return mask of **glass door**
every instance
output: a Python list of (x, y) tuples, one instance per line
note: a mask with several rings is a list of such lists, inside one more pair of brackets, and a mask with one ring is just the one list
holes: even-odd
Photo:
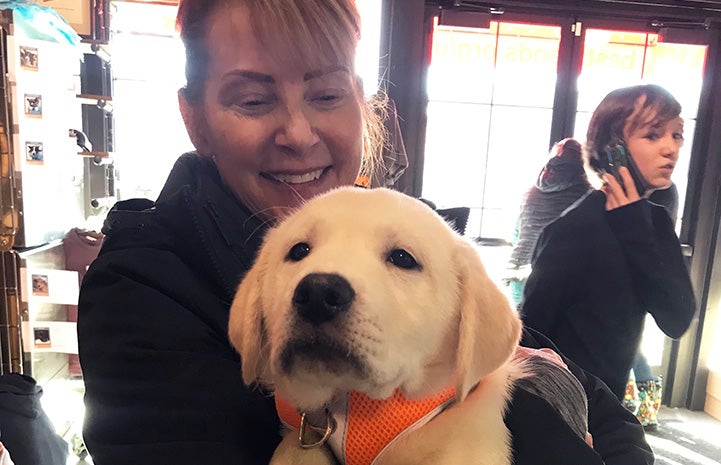
[(442, 206), (466, 206), (471, 208), (467, 234), (473, 237), (511, 239), (522, 195), (534, 181), (547, 155), (553, 108), (561, 30), (561, 26), (493, 21), (488, 29), (451, 27), (435, 24), (433, 31), (432, 56), (428, 74), (428, 103), (423, 185), (423, 196)]

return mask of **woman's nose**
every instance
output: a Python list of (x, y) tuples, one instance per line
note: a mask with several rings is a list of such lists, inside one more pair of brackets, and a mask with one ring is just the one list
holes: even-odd
[(683, 141), (678, 139), (672, 134), (666, 134), (663, 138), (662, 153), (664, 157), (674, 159), (678, 158), (679, 152)]
[(276, 135), (276, 144), (295, 154), (302, 154), (320, 141), (319, 137), (311, 119), (304, 108), (294, 108), (292, 109), (287, 109), (282, 116), (282, 121), (279, 129)]

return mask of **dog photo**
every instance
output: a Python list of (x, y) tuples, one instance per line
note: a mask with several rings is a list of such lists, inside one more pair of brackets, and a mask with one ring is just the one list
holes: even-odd
[(39, 66), (38, 49), (34, 47), (20, 46), (19, 51), (20, 64), (23, 69), (34, 71), (37, 71)]
[(38, 94), (24, 94), (24, 105), (25, 115), (29, 117), (39, 118), (42, 117), (42, 96)]
[[(272, 460), (272, 464), (314, 463), (333, 464), (371, 463), (378, 465), (421, 463), (426, 456), (441, 464), (509, 465), (512, 461), (511, 438), (502, 418), (514, 384), (530, 375), (526, 362), (517, 358), (521, 321), (505, 296), (487, 274), (475, 245), (452, 229), (439, 214), (425, 203), (389, 189), (340, 188), (311, 200), (268, 232), (255, 263), (241, 282), (231, 308), (228, 337), (241, 356), (243, 380), (249, 385), (258, 382), (274, 390), (279, 415), (286, 426), (296, 432), (285, 435)], [(587, 426), (584, 410), (579, 435), (584, 437)], [(585, 408), (585, 395), (579, 383), (580, 397)]]
[(51, 348), (50, 327), (33, 327), (34, 344), (35, 348)]
[(33, 164), (44, 164), (44, 151), (42, 142), (32, 142), (28, 141), (25, 145), (26, 149), (26, 161)]
[(34, 274), (32, 276), (32, 295), (37, 296), (49, 296), (49, 284), (48, 275)]

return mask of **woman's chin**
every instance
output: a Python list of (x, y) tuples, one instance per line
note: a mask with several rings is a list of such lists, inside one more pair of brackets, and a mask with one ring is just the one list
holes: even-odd
[(331, 180), (322, 177), (316, 180), (308, 182), (295, 184), (285, 183), (278, 183), (273, 187), (274, 195), (265, 198), (275, 198), (274, 205), (280, 207), (279, 209), (295, 208), (301, 205), (306, 201), (316, 196), (324, 193), (340, 185), (335, 182), (330, 182)]
[(319, 180), (315, 180), (310, 182), (298, 184), (289, 185), (288, 187), (295, 193), (295, 197), (306, 201), (322, 193), (326, 192), (332, 188)]
[(660, 177), (662, 178), (658, 178), (652, 185), (653, 190), (661, 190), (670, 187), (672, 182), (670, 178)]
[(332, 171), (330, 172), (325, 172), (319, 178), (309, 182), (294, 184), (285, 184), (284, 186), (294, 199), (302, 199), (301, 202), (309, 199), (329, 191), (342, 185)]

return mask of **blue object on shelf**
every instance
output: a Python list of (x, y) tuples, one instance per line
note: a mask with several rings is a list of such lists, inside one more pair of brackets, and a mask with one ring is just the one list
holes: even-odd
[(0, 9), (12, 9), (14, 12), (14, 20), (15, 26), (21, 28), (28, 38), (50, 41), (60, 43), (66, 43), (73, 46), (79, 46), (81, 38), (63, 17), (55, 10), (46, 6), (39, 5), (33, 1), (23, 0), (0, 0)]

